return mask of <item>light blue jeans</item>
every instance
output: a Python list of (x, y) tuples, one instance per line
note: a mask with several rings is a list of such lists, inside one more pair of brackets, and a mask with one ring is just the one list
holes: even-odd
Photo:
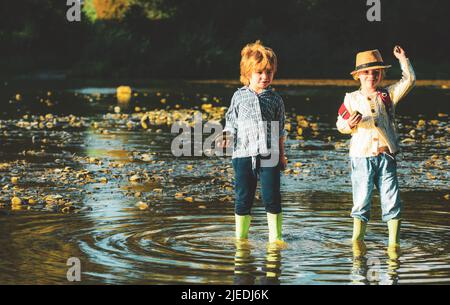
[(395, 158), (385, 153), (382, 153), (374, 157), (351, 157), (351, 162), (352, 174), (351, 174), (353, 193), (353, 206), (351, 216), (359, 219), (363, 221), (368, 222), (370, 218), (370, 210), (371, 206), (373, 189), (375, 185), (379, 191), (382, 211), (382, 220), (386, 222), (392, 219), (400, 218), (401, 204), (397, 175), (397, 166)]

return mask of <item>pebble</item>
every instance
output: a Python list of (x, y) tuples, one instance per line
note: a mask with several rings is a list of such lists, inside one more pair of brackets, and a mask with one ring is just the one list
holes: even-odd
[(135, 205), (141, 210), (145, 210), (149, 208), (149, 205), (146, 203), (142, 201), (139, 202)]

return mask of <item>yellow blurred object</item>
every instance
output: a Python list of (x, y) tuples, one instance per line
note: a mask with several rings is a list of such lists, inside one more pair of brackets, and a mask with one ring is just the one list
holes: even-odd
[(149, 205), (146, 203), (141, 201), (137, 203), (137, 207), (141, 210), (145, 210), (149, 208)]
[(431, 180), (435, 180), (436, 178), (437, 177), (432, 174), (428, 172), (426, 174), (427, 178)]
[(295, 164), (294, 162), (294, 167), (301, 167), (302, 165), (302, 163), (300, 162), (296, 162)]
[(22, 208), (22, 205), (12, 205), (11, 208), (13, 210), (22, 210), (23, 206)]
[(17, 206), (22, 204), (22, 200), (18, 197), (13, 197), (11, 200), (12, 207), (13, 206)]
[(175, 194), (175, 198), (177, 199), (181, 199), (186, 195), (184, 193), (180, 192), (179, 192)]
[(439, 124), (441, 122), (438, 120), (430, 120), (430, 124), (435, 126)]
[(116, 89), (116, 93), (118, 102), (123, 103), (127, 103), (130, 101), (131, 97), (132, 91), (131, 87), (127, 86), (120, 86)]
[(13, 184), (17, 184), (19, 180), (19, 177), (11, 177), (11, 183)]
[(285, 130), (287, 131), (291, 131), (291, 126), (292, 128), (291, 123), (285, 123)]
[(306, 128), (308, 128), (310, 124), (308, 123), (310, 122), (306, 121), (302, 116), (302, 118), (297, 121), (299, 122), (297, 122), (299, 127)]
[(201, 107), (202, 110), (209, 111), (212, 109), (213, 105), (211, 104), (203, 104)]
[(141, 125), (144, 129), (148, 129), (148, 125), (147, 123), (149, 120), (149, 118), (147, 114), (145, 114), (141, 119)]

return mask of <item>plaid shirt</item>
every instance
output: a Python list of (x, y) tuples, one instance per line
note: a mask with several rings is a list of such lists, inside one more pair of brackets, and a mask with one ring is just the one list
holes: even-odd
[[(284, 128), (285, 122), (285, 113), (284, 104), (281, 96), (270, 87), (259, 94), (256, 93), (248, 87), (244, 86), (236, 91), (232, 97), (231, 104), (225, 116), (226, 122), (224, 131), (230, 132), (234, 137), (234, 144), (232, 158), (252, 157), (268, 154), (270, 148), (277, 149), (279, 146), (279, 141), (280, 137), (284, 137), (286, 133)], [(274, 129), (278, 131), (275, 135), (271, 133), (272, 123), (279, 124)], [(268, 134), (273, 136), (267, 138)]]

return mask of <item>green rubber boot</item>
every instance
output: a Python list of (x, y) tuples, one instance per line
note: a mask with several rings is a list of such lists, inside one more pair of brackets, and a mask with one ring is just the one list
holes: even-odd
[(235, 232), (235, 237), (238, 239), (247, 239), (251, 220), (251, 216), (249, 215), (243, 215), (243, 216), (235, 214), (235, 225), (236, 223)]
[(267, 213), (267, 218), (269, 230), (269, 242), (271, 243), (279, 241), (282, 242), (282, 213), (275, 214)]
[(400, 219), (392, 219), (387, 222), (389, 234), (389, 242), (388, 246), (391, 248), (399, 247), (400, 245), (400, 240), (399, 236), (400, 230)]
[(354, 218), (353, 234), (352, 239), (353, 242), (362, 241), (364, 241), (367, 223), (357, 218)]

